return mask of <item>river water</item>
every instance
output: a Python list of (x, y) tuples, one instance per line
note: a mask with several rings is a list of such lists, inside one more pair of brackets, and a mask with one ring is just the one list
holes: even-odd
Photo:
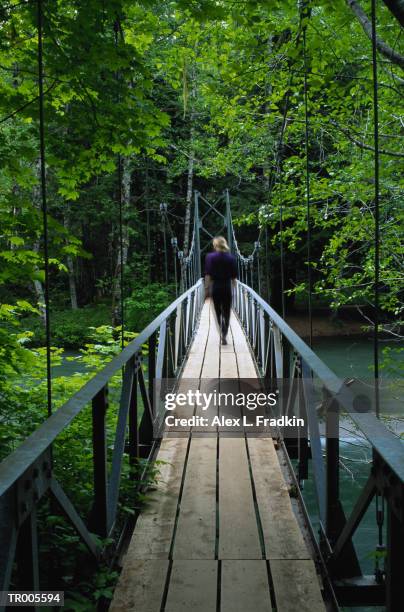
[[(319, 338), (314, 341), (313, 349), (330, 368), (341, 378), (352, 377), (369, 380), (372, 376), (373, 348), (372, 339), (355, 339), (344, 337), (336, 338)], [(350, 513), (369, 475), (371, 456), (370, 446), (360, 439), (348, 437), (340, 441), (340, 452), (343, 466), (340, 470), (340, 489), (342, 501), (346, 516)], [(354, 536), (354, 544), (362, 570), (364, 574), (374, 574), (375, 568), (375, 550), (378, 543), (378, 531), (376, 523), (376, 505), (373, 501)], [(316, 496), (312, 476), (304, 484), (303, 496), (316, 531), (318, 526), (318, 518)], [(343, 608), (344, 611), (377, 612), (385, 611), (384, 607)], [(381, 349), (385, 346), (398, 347), (400, 344), (381, 342)], [(386, 543), (385, 524), (383, 536)]]

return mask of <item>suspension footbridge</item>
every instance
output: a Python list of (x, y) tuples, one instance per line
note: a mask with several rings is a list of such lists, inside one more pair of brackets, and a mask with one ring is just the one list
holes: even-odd
[[(310, 190), (308, 65), (306, 43), (307, 2), (300, 2), (300, 24), (295, 44), (302, 42), (305, 167), (309, 331), (307, 344), (285, 321), (283, 251), (283, 204), (281, 200), (279, 224), (282, 310), (280, 315), (263, 297), (260, 284), (260, 236), (248, 257), (241, 253), (233, 225), (230, 197), (228, 190), (215, 201), (196, 191), (194, 196), (192, 241), (189, 253), (180, 252), (174, 236), (176, 299), (125, 347), (122, 324), (122, 350), (56, 411), (52, 413), (48, 225), (44, 108), (43, 7), (38, 0), (38, 94), (39, 120), (41, 206), (43, 217), (45, 311), (47, 362), (48, 418), (0, 464), (0, 590), (40, 590), (44, 576), (60, 559), (43, 560), (41, 528), (62, 514), (85, 549), (89, 565), (122, 569), (111, 605), (111, 611), (158, 612), (236, 612), (337, 610), (341, 607), (382, 606), (389, 612), (401, 610), (404, 548), (404, 446), (378, 417), (383, 411), (379, 392), (378, 350), (380, 274), (379, 171), (379, 152), (376, 11), (372, 0), (372, 73), (374, 129), (374, 294), (375, 309), (374, 330), (375, 377), (373, 397), (360, 402), (351, 381), (340, 380), (312, 349), (311, 297), (312, 293), (311, 210)], [(211, 381), (223, 386), (230, 380), (241, 386), (246, 379), (263, 388), (281, 389), (280, 404), (295, 413), (304, 420), (291, 437), (275, 426), (263, 435), (250, 433), (243, 421), (243, 409), (236, 410), (241, 424), (235, 435), (223, 424), (208, 432), (199, 423), (168, 431), (161, 427), (159, 404), (162, 381), (170, 381), (172, 391), (209, 388)], [(211, 302), (204, 299), (203, 260), (213, 236), (223, 232), (238, 262), (238, 279), (234, 291), (229, 344), (221, 345)], [(53, 451), (74, 420), (85, 415), (92, 428), (92, 441), (82, 452), (92, 463), (91, 508), (74, 505)], [(341, 483), (340, 433), (348, 419), (372, 452), (368, 473), (352, 507), (344, 506)], [(365, 574), (354, 539), (370, 510), (374, 513), (374, 570)], [(281, 175), (283, 141), (293, 89), (293, 70), (283, 99), (280, 135), (274, 149), (273, 170), (267, 196)], [(123, 302), (123, 257), (121, 155), (118, 159), (119, 190), (121, 306)], [(308, 512), (303, 493), (305, 481), (312, 485), (316, 502), (316, 513)], [(134, 502), (126, 519), (121, 514), (129, 492), (146, 501), (140, 508)], [(197, 408), (185, 405), (174, 414), (198, 416)], [(111, 417), (112, 394), (119, 395), (115, 414)], [(150, 472), (157, 468), (157, 485), (150, 486)], [(116, 47), (120, 28), (118, 19), (114, 25)], [(0, 611), (7, 607), (0, 599)], [(166, 282), (170, 280), (166, 263)]]
[[(164, 462), (161, 475), (161, 484), (152, 494), (145, 510), (141, 515), (124, 558), (123, 569), (111, 608), (116, 612), (132, 609), (145, 610), (215, 610), (219, 599), (222, 611), (271, 610), (275, 601), (278, 610), (290, 610), (290, 601), (300, 601), (300, 610), (324, 610), (320, 579), (317, 575), (312, 547), (305, 542), (291, 503), (290, 490), (293, 485), (292, 473), (285, 477), (281, 467), (286, 465), (285, 456), (280, 463), (278, 456), (283, 454), (280, 445), (275, 445), (272, 439), (230, 434), (232, 428), (218, 427), (217, 436), (205, 435), (202, 427), (189, 428), (188, 436), (163, 438), (157, 457)], [(232, 315), (228, 346), (221, 346), (213, 309), (208, 300), (203, 306), (198, 326), (182, 374), (182, 380), (191, 379), (202, 389), (213, 379), (251, 379), (258, 375), (246, 337), (236, 316)]]
[[(181, 257), (182, 293), (144, 330), (0, 464), (0, 504), (1, 520), (0, 573), (2, 590), (8, 590), (11, 580), (27, 589), (39, 588), (41, 570), (38, 560), (37, 510), (42, 499), (50, 495), (79, 535), (95, 562), (105, 557), (104, 539), (120, 533), (114, 559), (121, 559), (123, 567), (111, 610), (244, 610), (294, 610), (296, 600), (302, 610), (336, 609), (340, 606), (385, 605), (388, 611), (395, 611), (401, 588), (404, 523), (403, 515), (404, 447), (371, 410), (356, 409), (353, 391), (328, 368), (315, 353), (249, 284), (248, 259), (239, 252), (232, 222), (228, 192), (214, 204), (203, 198), (207, 210), (200, 212), (201, 196), (196, 192), (192, 244), (188, 257)], [(296, 407), (305, 424), (291, 439), (276, 428), (267, 436), (251, 435), (241, 427), (235, 436), (219, 426), (207, 435), (200, 426), (190, 426), (179, 433), (156, 435), (156, 383), (169, 379), (177, 390), (191, 381), (195, 388), (202, 388), (212, 380), (256, 380), (262, 383), (288, 381), (284, 403)], [(92, 406), (93, 505), (89, 516), (83, 516), (71, 501), (52, 470), (52, 444), (67, 429), (74, 418)], [(229, 345), (221, 346), (210, 300), (205, 301), (201, 262), (212, 234), (209, 223), (227, 235), (238, 260), (241, 279), (235, 285)], [(341, 502), (339, 431), (341, 419), (348, 415), (373, 450), (368, 479), (349, 515)], [(142, 491), (142, 478), (156, 459), (162, 463), (157, 489), (147, 493), (148, 502), (135, 523), (118, 520), (125, 461), (140, 473), (132, 487)], [(374, 497), (377, 501), (376, 522), (379, 530), (375, 574), (363, 575), (353, 539)], [(119, 407), (112, 445), (107, 449), (108, 386), (115, 373), (122, 370)], [(316, 526), (307, 511), (300, 487), (309, 476), (314, 484), (318, 510)], [(195, 414), (190, 406), (184, 406), (181, 414)], [(323, 397), (319, 411), (317, 388)]]

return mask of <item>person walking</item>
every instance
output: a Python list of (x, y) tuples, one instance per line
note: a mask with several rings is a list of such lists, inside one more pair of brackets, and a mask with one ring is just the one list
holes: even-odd
[(225, 238), (221, 236), (216, 236), (212, 242), (214, 251), (206, 255), (205, 262), (205, 295), (212, 297), (213, 303), (223, 345), (227, 345), (227, 336), (229, 327), (232, 298), (232, 288), (235, 284), (237, 276), (237, 267), (236, 258), (229, 251), (229, 247)]

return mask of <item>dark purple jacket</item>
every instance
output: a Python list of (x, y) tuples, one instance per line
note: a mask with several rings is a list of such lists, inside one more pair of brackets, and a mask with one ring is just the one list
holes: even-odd
[(212, 279), (222, 281), (237, 278), (237, 265), (236, 258), (231, 254), (227, 252), (216, 252), (216, 251), (206, 255), (205, 262), (205, 274), (210, 275)]

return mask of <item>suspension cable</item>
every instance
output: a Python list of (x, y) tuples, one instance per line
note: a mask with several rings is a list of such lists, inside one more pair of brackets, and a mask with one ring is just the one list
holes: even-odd
[[(118, 153), (117, 166), (118, 192), (119, 222), (119, 248), (120, 256), (119, 254), (120, 262), (119, 270), (120, 286), (120, 308), (121, 330), (121, 348), (124, 349), (124, 274), (123, 249), (124, 251), (123, 242), (123, 223), (122, 190), (122, 158), (120, 153)], [(117, 17), (114, 23), (115, 49), (118, 47), (118, 35), (120, 31), (120, 27), (119, 18)], [(117, 72), (116, 77), (118, 88), (118, 100), (119, 98), (119, 73)]]
[[(286, 93), (283, 113), (280, 131), (276, 151), (276, 155), (275, 172), (272, 173), (271, 180), (269, 187), (269, 197), (270, 197), (274, 188), (277, 177), (279, 178), (278, 184), (280, 189), (282, 186), (282, 162), (281, 155), (284, 137), (287, 121), (287, 116), (290, 106), (290, 96), (293, 79), (293, 73), (289, 66), (289, 76)], [(284, 253), (283, 230), (283, 208), (282, 191), (280, 190), (279, 230), (280, 250), (280, 265), (281, 287), (281, 299), (282, 317), (284, 320), (286, 315), (285, 292), (285, 276)], [(299, 38), (299, 32), (296, 39), (296, 44), (298, 44)], [(301, 9), (305, 6), (299, 4), (299, 8)]]
[(164, 276), (166, 285), (168, 285), (168, 254), (167, 250), (166, 227), (166, 219), (167, 203), (160, 203), (161, 221), (161, 226), (163, 237), (164, 262)]
[[(292, 82), (292, 74), (290, 74), (287, 91), (284, 110), (281, 127), (280, 135), (278, 140), (277, 153), (277, 157), (275, 173), (273, 180), (272, 186), (274, 186), (277, 175), (279, 179), (279, 187), (282, 187), (282, 168), (281, 151), (283, 144), (284, 134), (286, 129), (287, 115), (289, 109), (290, 95), (290, 90)], [(281, 295), (282, 317), (284, 320), (286, 315), (285, 292), (285, 277), (284, 254), (283, 231), (283, 208), (282, 191), (280, 191), (280, 212), (279, 219), (280, 227), (279, 225), (280, 247), (280, 262), (281, 284)]]
[(37, 21), (38, 43), (38, 80), (39, 102), (39, 128), (40, 150), (40, 170), (41, 192), (43, 224), (44, 248), (44, 265), (45, 277), (44, 288), (45, 310), (46, 351), (47, 392), (47, 411), (49, 417), (52, 413), (52, 385), (51, 362), (51, 344), (50, 321), (49, 279), (49, 266), (48, 221), (47, 216), (48, 212), (47, 203), (46, 176), (46, 166), (44, 124), (44, 102), (43, 79), (43, 11), (42, 0), (37, 0)]
[(120, 153), (118, 156), (118, 192), (119, 214), (119, 232), (120, 254), (120, 307), (121, 329), (121, 345), (122, 351), (124, 348), (124, 279), (124, 272), (123, 268), (124, 264), (123, 257), (123, 223), (122, 200), (122, 161)]
[[(292, 74), (289, 79), (284, 111), (282, 121), (276, 152), (275, 172), (272, 173), (271, 179), (268, 191), (270, 197), (274, 187), (277, 176), (281, 176), (281, 157), (280, 153), (283, 143), (284, 134), (286, 127), (287, 113), (289, 109), (290, 92), (290, 88), (292, 80)], [(280, 253), (281, 275), (281, 288), (282, 310), (282, 317), (285, 318), (285, 287), (283, 233), (283, 208), (282, 199), (280, 199)], [(263, 230), (261, 226), (257, 241), (254, 243), (254, 249), (250, 256), (254, 258), (257, 253), (257, 259), (259, 255), (260, 242)], [(231, 222), (233, 241), (236, 247), (236, 254), (242, 262), (247, 262), (249, 258), (245, 258), (239, 251), (235, 237), (233, 224), (231, 217)], [(266, 268), (268, 265), (268, 241), (267, 228), (265, 223), (265, 237), (266, 259)]]
[(269, 304), (271, 298), (270, 297), (271, 293), (270, 288), (270, 270), (269, 263), (268, 240), (268, 229), (266, 223), (265, 226), (265, 276), (266, 298)]
[(311, 226), (310, 203), (310, 179), (309, 156), (309, 127), (308, 104), (308, 82), (307, 75), (308, 71), (307, 62), (306, 35), (307, 28), (304, 24), (303, 31), (303, 48), (304, 70), (304, 101), (305, 123), (305, 146), (306, 168), (306, 203), (307, 209), (306, 213), (307, 225), (307, 258), (308, 298), (309, 332), (309, 346), (312, 347), (313, 341), (312, 303), (312, 279), (311, 246)]
[[(152, 275), (151, 252), (151, 244), (150, 221), (150, 209), (148, 204), (149, 190), (149, 169), (147, 164), (146, 167), (146, 199), (147, 197), (146, 206), (146, 235), (147, 249), (148, 271), (148, 281), (150, 285), (152, 281)], [(149, 293), (150, 297), (151, 297), (150, 291)], [(151, 302), (150, 304), (150, 310), (151, 308)]]
[(174, 270), (175, 290), (175, 294), (177, 298), (178, 296), (178, 287), (177, 266), (177, 262), (178, 242), (176, 236), (172, 236), (171, 239), (171, 245), (173, 250), (174, 260), (173, 262), (174, 266)]
[(373, 103), (374, 125), (374, 216), (375, 222), (374, 245), (374, 299), (375, 303), (374, 314), (374, 365), (375, 387), (375, 409), (376, 415), (379, 419), (380, 414), (379, 381), (379, 301), (380, 279), (380, 221), (379, 198), (379, 129), (378, 106), (378, 87), (377, 64), (376, 29), (376, 0), (371, 0), (372, 47), (372, 63), (373, 85)]

